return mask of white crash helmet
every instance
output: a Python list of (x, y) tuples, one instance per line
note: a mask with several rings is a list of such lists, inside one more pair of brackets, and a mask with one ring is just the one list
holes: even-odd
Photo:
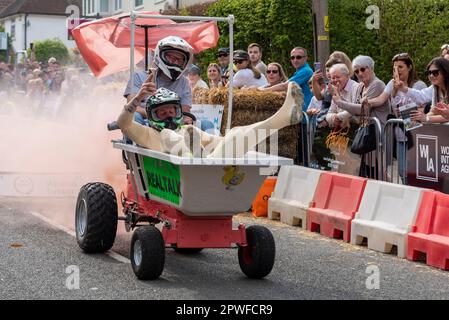
[[(194, 51), (188, 42), (181, 38), (177, 36), (169, 36), (162, 39), (158, 42), (154, 55), (154, 60), (157, 67), (168, 77), (173, 81), (177, 80), (181, 75), (193, 61), (193, 57)], [(166, 59), (166, 54), (171, 51), (175, 51), (181, 53), (184, 57), (184, 61), (182, 65), (178, 65), (172, 64)]]

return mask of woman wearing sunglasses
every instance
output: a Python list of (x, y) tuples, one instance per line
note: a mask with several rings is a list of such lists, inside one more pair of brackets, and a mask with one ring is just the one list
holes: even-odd
[(233, 85), (235, 88), (252, 87), (260, 87), (267, 86), (268, 82), (265, 76), (252, 66), (249, 55), (246, 51), (240, 50), (236, 50), (233, 57), (233, 61), (236, 66), (238, 70), (234, 76), (233, 81)]
[(275, 62), (271, 62), (273, 63), (268, 64), (266, 73), (267, 75), (267, 79), (268, 83), (265, 87), (264, 85), (263, 88), (267, 88), (287, 81), (288, 79), (282, 67), (279, 63)]
[[(383, 92), (385, 88), (384, 82), (377, 78), (374, 71), (374, 62), (372, 58), (367, 56), (359, 56), (354, 59), (353, 64), (354, 72), (360, 83), (359, 82), (355, 95), (352, 97), (352, 101), (346, 101), (342, 99), (337, 91), (333, 90), (333, 101), (338, 107), (347, 111), (353, 115), (361, 115), (362, 102), (366, 100), (370, 101), (375, 98), (379, 97)], [(389, 105), (388, 101), (381, 101), (383, 102), (376, 105), (372, 105), (370, 112), (370, 117), (377, 117), (383, 125), (385, 125), (389, 111)]]
[[(331, 88), (330, 90), (333, 96), (333, 101), (339, 108), (348, 112), (352, 115), (361, 115), (362, 111), (362, 99), (372, 99), (381, 95), (385, 88), (384, 82), (377, 78), (374, 71), (374, 60), (368, 56), (357, 56), (352, 63), (355, 74), (360, 82), (357, 86), (355, 92), (351, 97), (350, 102), (343, 99), (335, 88)], [(364, 112), (367, 113), (368, 117), (377, 117), (381, 123), (382, 127), (385, 125), (390, 109), (388, 101), (380, 105), (372, 108), (364, 108)], [(360, 168), (360, 176), (374, 178), (376, 170), (376, 162), (375, 157), (364, 155), (362, 158), (362, 162)]]
[(395, 81), (395, 87), (402, 92), (413, 101), (419, 104), (425, 104), (431, 102), (432, 108), (428, 114), (425, 114), (421, 111), (415, 111), (411, 113), (412, 117), (412, 120), (419, 121), (423, 123), (441, 123), (449, 121), (449, 61), (441, 57), (433, 59), (427, 66), (427, 74), (432, 85), (428, 88), (420, 90), (409, 88), (405, 82), (401, 81)]

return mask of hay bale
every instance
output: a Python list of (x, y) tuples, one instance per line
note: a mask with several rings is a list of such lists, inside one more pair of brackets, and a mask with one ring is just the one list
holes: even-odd
[[(285, 99), (285, 93), (271, 92), (264, 92), (256, 90), (234, 90), (233, 108), (232, 117), (232, 127), (249, 125), (267, 119), (277, 112), (282, 105)], [(203, 104), (224, 105), (224, 110), (221, 128), (221, 134), (224, 135), (226, 130), (228, 113), (228, 92), (226, 88), (218, 88), (206, 89), (196, 88), (193, 92), (193, 102), (196, 104)], [(278, 138), (278, 154), (281, 156), (296, 159), (297, 140), (299, 125), (290, 126), (279, 131)], [(269, 152), (269, 143), (267, 143), (267, 152)]]

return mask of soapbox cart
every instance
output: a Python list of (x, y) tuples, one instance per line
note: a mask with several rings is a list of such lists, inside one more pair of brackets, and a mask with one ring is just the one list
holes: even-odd
[(140, 279), (156, 279), (163, 273), (166, 248), (171, 248), (180, 253), (191, 253), (198, 252), (205, 248), (238, 248), (238, 256), (240, 267), (244, 274), (250, 278), (263, 278), (271, 272), (275, 258), (275, 243), (271, 232), (263, 226), (251, 226), (247, 228), (241, 222), (235, 230), (232, 225), (233, 215), (247, 211), (266, 177), (260, 172), (275, 169), (282, 165), (291, 165), (293, 160), (250, 151), (244, 158), (230, 159), (184, 158), (158, 152), (119, 142), (113, 142), (114, 148), (121, 149), (128, 169), (126, 195), (122, 193), (121, 202), (124, 216), (118, 217), (117, 201), (113, 187), (103, 183), (88, 183), (81, 188), (77, 201), (75, 223), (77, 240), (81, 249), (88, 253), (96, 253), (108, 251), (113, 245), (116, 235), (118, 220), (123, 220), (127, 231), (135, 230), (132, 237), (130, 257), (134, 274)]

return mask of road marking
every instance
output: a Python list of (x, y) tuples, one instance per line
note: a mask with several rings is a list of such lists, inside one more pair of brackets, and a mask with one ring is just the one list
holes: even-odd
[[(34, 216), (45, 222), (50, 225), (70, 235), (71, 236), (76, 237), (76, 232), (64, 226), (57, 223), (35, 211), (31, 211), (30, 213)], [(131, 262), (129, 259), (113, 251), (109, 250), (105, 254), (114, 259), (118, 261), (123, 263), (130, 264)]]

